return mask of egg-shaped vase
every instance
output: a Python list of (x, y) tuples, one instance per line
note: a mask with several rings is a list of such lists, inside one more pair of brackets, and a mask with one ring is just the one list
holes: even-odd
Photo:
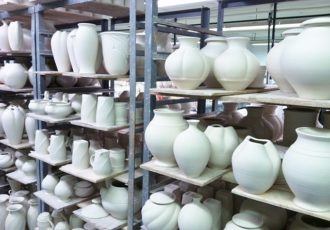
[(206, 46), (201, 49), (201, 52), (206, 56), (209, 63), (210, 69), (210, 71), (205, 81), (204, 80), (205, 85), (209, 88), (221, 88), (221, 85), (217, 80), (214, 75), (213, 69), (214, 65), (214, 60), (222, 53), (227, 49), (227, 43), (226, 38), (222, 37), (210, 37), (205, 40), (206, 44)]
[(253, 53), (248, 50), (250, 39), (246, 37), (231, 37), (227, 38), (228, 48), (219, 56), (215, 59), (214, 64), (214, 68), (213, 70), (216, 78), (220, 82), (224, 89), (229, 90), (244, 90), (254, 81), (258, 74), (260, 70), (260, 65), (257, 59)]
[(2, 26), (0, 26), (0, 50), (4, 52), (12, 50), (11, 49), (9, 44), (8, 35), (8, 25), (3, 19), (2, 24)]
[(49, 174), (42, 180), (41, 187), (41, 188), (49, 193), (53, 193), (55, 188), (59, 181), (59, 178), (55, 175)]
[[(79, 68), (79, 73), (96, 73), (96, 68), (97, 54), (99, 46), (99, 40), (95, 24), (87, 23), (78, 23), (78, 28), (76, 34), (74, 46), (74, 51), (77, 64)], [(85, 45), (88, 44), (88, 46)]]
[(51, 49), (54, 59), (57, 69), (60, 72), (68, 72), (71, 70), (71, 66), (67, 48), (67, 42), (68, 32), (64, 31), (56, 31), (53, 35), (51, 39)]
[(70, 181), (67, 180), (63, 178), (61, 178), (59, 182), (57, 184), (54, 189), (54, 194), (60, 199), (65, 202), (68, 202), (71, 198), (73, 195), (73, 189), (71, 185)]
[(196, 89), (201, 83), (205, 81), (210, 71), (210, 66), (206, 56), (199, 50), (198, 44), (199, 38), (193, 37), (179, 37), (180, 46), (181, 47), (168, 56), (165, 62), (165, 67), (166, 73), (175, 86), (180, 89)]
[(264, 139), (257, 139), (250, 136), (247, 136), (239, 146), (235, 150), (232, 157), (232, 163), (233, 173), (236, 180), (239, 185), (247, 192), (253, 194), (261, 194), (267, 191), (274, 183), (278, 176), (280, 170), (281, 162), (280, 156), (276, 148), (272, 142), (268, 140)]
[(288, 228), (288, 230), (328, 230), (330, 229), (330, 225), (329, 221), (324, 220), (320, 219), (310, 216), (301, 214), (297, 214), (294, 220)]
[(15, 145), (19, 144), (21, 142), (23, 134), (24, 129), (25, 117), (25, 113), (22, 108), (18, 106), (11, 105), (7, 107), (7, 108), (3, 113), (1, 119), (4, 131), (8, 140), (10, 144)]
[(103, 62), (105, 68), (108, 73), (112, 75), (123, 75), (128, 73), (129, 67), (129, 33), (119, 32), (110, 31), (108, 32), (103, 32), (99, 35), (101, 35), (102, 46)]
[(208, 126), (204, 133), (205, 133), (210, 142), (211, 146), (211, 153), (209, 161), (208, 166), (212, 168), (224, 169), (231, 165), (231, 161), (232, 155), (239, 143), (239, 138), (234, 128), (230, 126), (228, 127), (224, 127), (220, 125), (214, 124), (209, 126)]
[(303, 30), (299, 29), (291, 29), (283, 32), (284, 39), (273, 47), (269, 52), (267, 56), (266, 62), (267, 70), (282, 92), (294, 93), (295, 92), (291, 85), (284, 75), (281, 64), (281, 56), (285, 47), (290, 45), (291, 43), (295, 41), (296, 35), (297, 35)]
[(330, 196), (329, 192), (330, 186), (330, 181), (322, 179), (330, 176), (330, 171), (328, 167), (330, 160), (330, 132), (328, 129), (324, 129), (307, 127), (301, 127), (296, 129), (298, 137), (296, 141), (292, 144), (284, 155), (282, 166), (284, 176), (290, 188), (295, 195), (294, 202), (297, 206), (310, 211), (319, 212), (324, 212), (330, 210)]
[(165, 192), (158, 192), (156, 193), (152, 194), (143, 207), (141, 212), (142, 216), (143, 225), (149, 230), (157, 230), (161, 229), (172, 230), (178, 230), (178, 216), (180, 211), (180, 207), (175, 201), (175, 195)]
[(330, 17), (325, 17), (323, 18), (316, 18), (308, 20), (302, 23), (303, 30), (290, 45), (286, 46), (281, 55), (281, 64), (284, 75), (297, 93), (299, 97), (309, 99), (330, 99), (330, 93), (329, 89), (330, 81), (329, 75), (330, 69), (330, 45), (328, 41), (330, 34)]
[(155, 116), (154, 117), (147, 127), (145, 133), (145, 141), (147, 146), (151, 153), (154, 157), (157, 164), (164, 167), (172, 167), (176, 166), (176, 163), (173, 151), (173, 145), (174, 141), (178, 134), (185, 130), (188, 126), (187, 122), (183, 118), (183, 111), (179, 111), (167, 109), (155, 109), (154, 112)]
[(174, 141), (173, 148), (175, 159), (179, 167), (184, 173), (187, 177), (199, 177), (205, 169), (209, 161), (211, 154), (211, 144), (207, 136), (201, 131), (197, 127), (199, 120), (188, 120), (189, 127), (184, 131), (177, 136)]
[(201, 203), (202, 196), (200, 194), (191, 192), (192, 202), (187, 204), (180, 210), (178, 218), (178, 225), (180, 230), (195, 230), (208, 229), (212, 229), (212, 224), (213, 220), (212, 218), (212, 214), (209, 210), (205, 205)]
[(20, 22), (16, 21), (11, 21), (8, 27), (8, 39), (10, 47), (12, 51), (22, 51), (23, 47), (23, 29)]
[(5, 85), (6, 85), (11, 88), (16, 89), (20, 89), (24, 87), (26, 83), (28, 76), (26, 69), (19, 63), (9, 62), (11, 63), (5, 63), (5, 65), (2, 69), (4, 75), (3, 78)]

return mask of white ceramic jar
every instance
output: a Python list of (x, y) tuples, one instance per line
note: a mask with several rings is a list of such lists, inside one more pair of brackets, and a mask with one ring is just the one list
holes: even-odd
[(14, 153), (10, 152), (1, 151), (0, 154), (0, 167), (1, 169), (5, 169), (13, 165), (14, 163), (15, 158)]
[(7, 208), (8, 214), (5, 223), (5, 230), (25, 230), (26, 226), (26, 214), (22, 205), (20, 204), (12, 204), (14, 205), (9, 205)]
[(109, 150), (105, 149), (99, 149), (94, 152), (94, 153), (90, 158), (90, 163), (92, 167), (94, 172), (99, 175), (109, 175), (113, 172), (112, 168), (109, 154)]
[(64, 31), (56, 31), (53, 35), (51, 39), (51, 48), (57, 69), (60, 72), (69, 72), (71, 69), (70, 61), (67, 48), (67, 40), (68, 32)]
[(173, 151), (173, 144), (176, 136), (188, 127), (187, 122), (183, 118), (183, 111), (178, 111), (166, 109), (155, 109), (154, 112), (155, 116), (154, 117), (147, 127), (145, 133), (145, 141), (148, 148), (155, 159), (157, 164), (164, 167), (172, 167), (176, 166), (176, 163)]
[(26, 69), (22, 65), (18, 63), (11, 62), (9, 63), (5, 63), (5, 65), (2, 69), (3, 72), (1, 73), (4, 73), (3, 79), (5, 84), (9, 87), (15, 89), (20, 89), (24, 87), (26, 83), (28, 76)]
[(210, 71), (209, 63), (206, 56), (199, 50), (198, 44), (199, 38), (193, 37), (179, 37), (178, 39), (181, 47), (168, 56), (165, 62), (165, 67), (166, 73), (173, 83), (180, 89), (196, 89), (207, 77)]
[(23, 30), (20, 22), (16, 21), (11, 21), (8, 27), (8, 39), (10, 47), (12, 51), (22, 51), (23, 47)]
[(36, 161), (33, 159), (26, 161), (22, 166), (22, 172), (24, 173), (25, 177), (32, 179), (36, 179), (37, 175), (35, 174), (37, 174), (36, 167)]
[(54, 190), (59, 181), (59, 179), (56, 175), (52, 174), (48, 174), (42, 181), (41, 186), (41, 188), (49, 193), (54, 193)]
[(73, 195), (73, 189), (71, 185), (72, 181), (71, 181), (64, 176), (63, 175), (60, 179), (60, 180), (55, 187), (54, 192), (55, 195), (64, 202), (66, 202), (70, 201), (70, 200)]
[(231, 221), (227, 223), (224, 229), (225, 230), (248, 230), (246, 229), (253, 230), (268, 230), (267, 226), (264, 225), (263, 217), (258, 214), (249, 212), (243, 212), (235, 215), (233, 217)]
[(329, 77), (330, 65), (328, 65), (330, 58), (330, 45), (328, 41), (330, 34), (330, 17), (326, 17), (322, 18), (316, 18), (305, 21), (301, 25), (304, 29), (295, 39), (290, 45), (286, 46), (281, 55), (281, 65), (285, 76), (297, 93), (299, 97), (310, 99), (330, 99), (330, 93), (329, 89), (330, 81)]
[(51, 135), (50, 140), (50, 144), (48, 148), (49, 155), (50, 159), (54, 160), (55, 161), (62, 161), (66, 160), (66, 153), (65, 138), (63, 134), (57, 134), (59, 135), (54, 134), (56, 135)]
[(228, 48), (219, 56), (215, 59), (214, 64), (214, 68), (213, 70), (216, 78), (226, 90), (243, 90), (249, 86), (254, 80), (257, 76), (260, 70), (260, 65), (255, 55), (248, 50), (250, 39), (246, 37), (231, 37), (227, 38)]
[(7, 52), (11, 50), (9, 43), (8, 36), (8, 25), (3, 19), (2, 22), (2, 26), (0, 26), (0, 50), (3, 52)]
[(3, 135), (4, 133), (2, 122), (1, 120), (2, 114), (5, 110), (7, 106), (6, 104), (2, 103), (0, 103), (0, 135)]
[(109, 96), (99, 96), (97, 99), (96, 118), (95, 123), (96, 121), (96, 125), (103, 126), (108, 126), (106, 127), (114, 126), (115, 124), (116, 116), (115, 109), (115, 105), (114, 98)]
[(74, 142), (73, 140), (72, 159), (72, 164), (75, 168), (80, 169), (85, 169), (89, 168), (89, 158), (90, 160), (88, 145), (89, 145), (88, 141), (84, 140), (75, 140)]
[(82, 96), (81, 113), (81, 121), (88, 123), (94, 123), (96, 120), (97, 99), (96, 95), (87, 94), (83, 94)]
[(319, 212), (324, 212), (330, 210), (330, 193), (329, 195), (330, 184), (329, 180), (323, 179), (330, 176), (330, 171), (328, 166), (330, 161), (330, 131), (326, 129), (322, 129), (306, 127), (301, 127), (296, 129), (298, 137), (296, 141), (292, 144), (284, 155), (282, 166), (285, 178), (290, 188), (295, 195), (294, 202), (297, 206), (310, 211)]
[(10, 197), (6, 194), (0, 194), (0, 230), (5, 230), (5, 223), (8, 212), (7, 211), (7, 202), (9, 198)]
[(237, 182), (246, 192), (254, 194), (261, 194), (267, 191), (273, 184), (278, 176), (281, 164), (281, 160), (278, 152), (276, 148), (271, 141), (264, 139), (257, 139), (250, 136), (247, 136), (244, 140), (236, 149), (233, 154), (232, 159), (232, 163), (233, 173), (235, 178)]
[(15, 145), (19, 144), (21, 142), (23, 134), (25, 117), (25, 113), (23, 109), (21, 107), (13, 105), (9, 105), (6, 109), (2, 114), (2, 115), (1, 119), (4, 131), (8, 140), (10, 144)]
[(31, 199), (27, 202), (29, 203), (29, 207), (27, 213), (27, 220), (28, 228), (31, 229), (35, 229), (37, 226), (37, 219), (39, 211), (38, 210), (38, 200), (34, 198), (35, 199)]

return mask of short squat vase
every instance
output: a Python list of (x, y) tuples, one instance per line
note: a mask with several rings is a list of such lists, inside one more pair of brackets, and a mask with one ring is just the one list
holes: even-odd
[[(324, 64), (325, 60), (330, 60), (330, 45), (328, 41), (330, 34), (330, 17), (326, 17), (322, 18), (316, 18), (308, 20), (302, 23), (303, 30), (288, 47), (287, 45), (281, 54), (281, 64), (284, 75), (297, 93), (299, 97), (310, 99), (330, 99), (330, 93), (329, 89), (330, 79), (329, 80), (330, 65)], [(303, 54), (309, 54), (307, 55), (301, 55)]]
[(281, 57), (284, 49), (295, 41), (296, 37), (302, 30), (303, 29), (291, 29), (283, 32), (282, 35), (284, 35), (284, 39), (272, 48), (267, 55), (266, 64), (267, 62), (267, 71), (269, 72), (281, 91), (284, 92), (292, 93), (296, 92), (294, 90), (284, 75), (281, 63)]
[(180, 46), (181, 47), (168, 56), (165, 62), (165, 67), (166, 73), (174, 84), (174, 85), (180, 89), (196, 89), (207, 77), (210, 71), (210, 67), (207, 58), (199, 49), (198, 44), (199, 38), (191, 37), (179, 37)]
[[(95, 73), (96, 71), (96, 67), (97, 55), (99, 44), (99, 40), (98, 35), (96, 29), (96, 25), (88, 23), (78, 23), (78, 28), (76, 34), (74, 47), (74, 51), (77, 64), (79, 67), (79, 73)], [(88, 47), (86, 47), (86, 44), (88, 44)]]
[(128, 73), (129, 67), (129, 33), (109, 31), (111, 32), (103, 32), (99, 35), (101, 35), (102, 46), (103, 62), (105, 68), (108, 73), (112, 75), (123, 75)]
[(227, 38), (228, 48), (219, 56), (215, 59), (214, 66), (213, 70), (216, 78), (222, 85), (226, 90), (243, 90), (249, 86), (254, 80), (257, 76), (260, 70), (260, 65), (256, 57), (247, 48), (250, 41), (248, 37), (230, 37), (232, 38)]
[(233, 174), (237, 182), (246, 192), (254, 194), (261, 194), (265, 192), (272, 186), (276, 179), (279, 173), (281, 160), (276, 148), (271, 141), (264, 139), (257, 139), (250, 136), (247, 136), (244, 140), (236, 149), (233, 154), (232, 159)]
[(16, 21), (11, 21), (8, 27), (8, 39), (10, 47), (12, 51), (22, 51), (23, 47), (23, 29), (20, 22)]
[(201, 49), (201, 52), (206, 56), (210, 66), (210, 71), (204, 83), (209, 88), (221, 88), (221, 85), (217, 80), (214, 75), (213, 69), (214, 65), (214, 60), (227, 49), (227, 43), (226, 38), (222, 37), (210, 37), (205, 40), (207, 43), (205, 47)]
[(15, 145), (19, 144), (21, 142), (24, 128), (25, 114), (25, 113), (21, 107), (13, 105), (11, 105), (7, 107), (7, 108), (3, 113), (1, 118), (4, 131), (8, 140), (10, 144)]
[(70, 61), (67, 48), (67, 40), (68, 32), (64, 31), (56, 31), (53, 35), (51, 39), (51, 48), (55, 62), (58, 71), (61, 72), (69, 72), (71, 69)]
[(167, 109), (155, 109), (154, 112), (155, 116), (154, 117), (147, 127), (145, 133), (145, 138), (146, 144), (151, 153), (154, 157), (158, 165), (165, 167), (172, 167), (176, 166), (176, 163), (173, 151), (173, 144), (175, 139), (178, 134), (185, 130), (188, 126), (187, 122), (183, 118), (183, 111), (178, 111)]
[(207, 165), (211, 155), (211, 144), (207, 136), (201, 131), (197, 127), (199, 120), (188, 120), (189, 127), (184, 131), (178, 135), (175, 139), (173, 146), (174, 155), (177, 163), (180, 169), (189, 177), (199, 177), (205, 169)]
[(141, 214), (142, 212), (142, 220), (145, 227), (149, 230), (160, 230), (158, 229), (176, 230), (178, 227), (178, 216), (180, 211), (180, 207), (175, 201), (175, 197), (173, 194), (161, 191), (163, 192), (158, 192), (151, 195), (149, 199), (145, 204), (142, 209)]
[(20, 204), (12, 204), (14, 205), (10, 205), (7, 207), (8, 215), (5, 222), (5, 230), (25, 230), (26, 228), (26, 216), (23, 206)]
[(319, 212), (330, 211), (330, 196), (329, 192), (330, 186), (330, 181), (322, 179), (330, 176), (330, 171), (328, 166), (330, 161), (330, 131), (326, 129), (304, 127), (296, 128), (296, 130), (298, 137), (296, 141), (292, 144), (284, 155), (282, 166), (283, 170), (284, 176), (290, 188), (295, 195), (294, 202), (297, 206), (310, 211)]

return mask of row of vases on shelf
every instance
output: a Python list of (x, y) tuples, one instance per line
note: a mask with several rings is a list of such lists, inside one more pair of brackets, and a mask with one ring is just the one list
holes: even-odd
[(267, 69), (279, 87), (281, 91), (293, 93), (296, 92), (300, 98), (315, 99), (330, 99), (330, 93), (328, 89), (330, 84), (330, 80), (328, 78), (328, 74), (330, 71), (329, 65), (324, 64), (329, 60), (330, 46), (328, 42), (328, 38), (330, 35), (330, 17), (323, 17), (319, 18), (315, 18), (305, 21), (301, 25), (301, 29), (288, 30), (283, 33), (284, 37), (283, 41), (273, 47), (267, 55)]
[(265, 69), (261, 67), (256, 57), (248, 50), (249, 38), (245, 37), (233, 37), (229, 38), (219, 37), (213, 37), (206, 39), (207, 45), (200, 51), (198, 44), (199, 38), (187, 37), (179, 37), (180, 48), (175, 51), (166, 59), (165, 68), (167, 74), (172, 82), (180, 89), (195, 89), (203, 82), (210, 87), (217, 88), (222, 87), (227, 90), (243, 90), (249, 86), (258, 76), (261, 79), (259, 84), (254, 86), (263, 88), (265, 86), (263, 83)]

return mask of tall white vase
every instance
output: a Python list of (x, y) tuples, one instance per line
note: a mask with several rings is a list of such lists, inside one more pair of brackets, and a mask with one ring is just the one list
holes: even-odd
[(129, 34), (121, 32), (102, 32), (101, 35), (102, 45), (103, 63), (105, 68), (109, 74), (114, 75), (123, 75), (127, 73), (129, 69)]
[(2, 24), (2, 26), (0, 28), (0, 50), (4, 52), (12, 50), (11, 49), (9, 44), (8, 35), (8, 25), (3, 19)]
[(21, 64), (17, 63), (15, 63), (11, 61), (10, 63), (5, 63), (5, 65), (2, 69), (3, 73), (4, 73), (3, 80), (5, 84), (11, 88), (16, 89), (20, 89), (24, 87), (28, 78), (28, 75), (26, 69)]
[[(79, 68), (79, 73), (95, 73), (96, 71), (96, 62), (99, 43), (98, 37), (95, 24), (87, 23), (78, 23), (78, 28), (76, 33), (74, 49), (75, 56), (77, 64)], [(85, 45), (88, 44), (88, 46)]]
[(250, 39), (246, 37), (230, 37), (232, 38), (227, 38), (228, 48), (219, 56), (215, 59), (214, 66), (213, 70), (216, 78), (222, 85), (226, 90), (244, 90), (247, 86), (251, 84), (257, 76), (260, 70), (260, 65), (255, 55), (248, 50)]
[(12, 105), (8, 106), (6, 110), (3, 112), (1, 120), (2, 120), (3, 128), (7, 138), (8, 139), (10, 144), (15, 145), (20, 143), (21, 142), (24, 128), (25, 114), (25, 113), (22, 108), (18, 106), (17, 106)]
[(115, 124), (118, 125), (126, 125), (128, 122), (128, 103), (126, 102), (115, 102), (115, 106), (114, 104), (115, 110)]
[(199, 38), (191, 37), (179, 37), (180, 46), (181, 47), (168, 56), (165, 62), (165, 67), (166, 73), (174, 84), (176, 86), (180, 89), (196, 89), (207, 77), (210, 71), (210, 67), (207, 58), (200, 50), (198, 46), (198, 42)]
[(25, 128), (28, 138), (29, 143), (34, 144), (35, 142), (35, 138), (36, 126), (35, 119), (34, 119), (30, 117), (26, 117), (25, 120)]
[(53, 35), (51, 39), (51, 48), (55, 62), (58, 71), (63, 72), (69, 72), (71, 69), (70, 61), (67, 48), (67, 40), (68, 32), (64, 31), (56, 31)]
[(66, 158), (65, 138), (63, 134), (60, 134), (58, 135), (51, 135), (50, 140), (50, 144), (48, 148), (49, 156), (52, 160), (61, 161), (65, 160)]
[(282, 35), (284, 35), (284, 39), (272, 48), (267, 55), (266, 64), (267, 62), (267, 71), (272, 75), (270, 76), (274, 79), (281, 91), (286, 92), (293, 93), (295, 92), (289, 82), (284, 75), (281, 63), (281, 56), (283, 52), (284, 49), (295, 41), (296, 37), (302, 30), (303, 29), (291, 29), (283, 32)]
[(205, 42), (207, 42), (206, 46), (201, 49), (201, 52), (206, 56), (210, 66), (210, 71), (204, 83), (207, 87), (212, 88), (221, 88), (221, 85), (217, 80), (214, 75), (213, 68), (215, 59), (222, 53), (227, 49), (227, 42), (225, 37), (210, 37), (205, 40)]
[(21, 25), (20, 22), (16, 21), (11, 21), (8, 27), (8, 39), (11, 50), (16, 51), (21, 51), (23, 48), (23, 30)]
[(88, 141), (84, 140), (75, 140), (73, 143), (72, 158), (72, 162), (73, 166), (79, 169), (87, 169), (89, 166), (89, 158), (88, 145)]
[(73, 72), (78, 73), (79, 73), (79, 68), (75, 55), (74, 48), (76, 35), (77, 29), (74, 29), (68, 34), (67, 39), (67, 49), (70, 61), (73, 71)]
[(7, 106), (6, 104), (2, 103), (0, 103), (0, 134), (4, 134), (3, 126), (2, 123), (1, 119), (2, 115), (5, 110)]
[(26, 224), (26, 219), (24, 209), (22, 205), (20, 204), (13, 204), (15, 205), (10, 205), (7, 207), (8, 215), (5, 222), (5, 230), (25, 230)]
[(37, 226), (37, 219), (39, 211), (38, 210), (38, 200), (36, 199), (30, 199), (29, 202), (29, 206), (30, 204), (27, 214), (27, 220), (28, 226), (30, 230), (35, 229)]
[(7, 209), (7, 202), (9, 198), (10, 197), (6, 194), (0, 194), (0, 230), (5, 230), (5, 221), (8, 213), (6, 209)]
[(84, 122), (90, 123), (94, 123), (96, 120), (96, 114), (97, 102), (97, 98), (95, 95), (87, 94), (83, 94), (82, 96), (81, 115), (81, 120)]
[(38, 153), (48, 154), (49, 141), (48, 134), (48, 130), (44, 129), (40, 130), (36, 130), (35, 137), (35, 151)]
[[(115, 104), (114, 99), (113, 97), (105, 96), (99, 96), (97, 101), (96, 116), (96, 124), (102, 126), (114, 126), (115, 124)], [(125, 121), (126, 123), (126, 118)]]

